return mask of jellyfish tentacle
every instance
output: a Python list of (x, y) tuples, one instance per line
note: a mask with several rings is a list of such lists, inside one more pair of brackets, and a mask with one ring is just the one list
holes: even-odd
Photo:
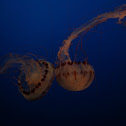
[(58, 57), (59, 61), (63, 61), (67, 60), (65, 58), (66, 56), (68, 60), (71, 61), (68, 51), (69, 51), (70, 45), (73, 40), (78, 37), (80, 33), (85, 32), (85, 33), (89, 31), (90, 29), (99, 24), (103, 22), (106, 22), (108, 19), (113, 18), (118, 18), (118, 23), (123, 23), (120, 21), (126, 17), (126, 4), (123, 4), (125, 5), (121, 5), (120, 7), (117, 7), (119, 8), (114, 10), (116, 11), (101, 14), (88, 21), (88, 22), (82, 25), (78, 28), (77, 28), (72, 32), (68, 38), (69, 39), (64, 40), (64, 42), (62, 46), (62, 47), (59, 48)]

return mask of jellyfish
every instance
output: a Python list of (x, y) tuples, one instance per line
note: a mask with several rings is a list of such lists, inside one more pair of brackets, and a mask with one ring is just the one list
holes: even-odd
[(10, 69), (8, 68), (12, 68), (16, 67), (18, 71), (18, 77), (17, 81), (19, 89), (19, 90), (26, 100), (33, 101), (39, 99), (45, 95), (49, 89), (51, 85), (54, 78), (54, 66), (49, 62), (42, 59), (38, 59), (36, 60), (32, 58), (33, 57), (27, 55), (21, 56), (21, 55), (9, 53), (10, 54), (8, 54), (4, 56), (0, 59), (0, 75), (5, 73)]
[(99, 24), (106, 21), (111, 18), (115, 18), (119, 20), (118, 21), (117, 23), (123, 23), (123, 20), (126, 16), (126, 4), (122, 5), (117, 8), (112, 12), (104, 13), (97, 16), (93, 18), (86, 23), (82, 25), (78, 28), (77, 28), (72, 32), (68, 38), (64, 40), (62, 45), (59, 49), (57, 56), (58, 56), (58, 65), (55, 70), (56, 78), (57, 82), (65, 89), (69, 90), (70, 91), (80, 91), (85, 89), (89, 87), (93, 80), (94, 80), (95, 74), (93, 67), (89, 64), (88, 63), (86, 59), (86, 61), (78, 62), (72, 61), (69, 54), (69, 49), (72, 41), (78, 37), (79, 35), (83, 33), (83, 35), (89, 31), (90, 29)]

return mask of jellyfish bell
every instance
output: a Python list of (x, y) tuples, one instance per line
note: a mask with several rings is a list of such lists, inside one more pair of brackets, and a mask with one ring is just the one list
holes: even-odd
[(30, 101), (33, 101), (38, 99), (45, 95), (49, 89), (51, 85), (54, 78), (54, 69), (53, 65), (49, 62), (41, 59), (37, 60), (33, 59), (31, 56), (27, 56), (27, 55), (22, 56), (15, 54), (9, 54), (5, 56), (0, 60), (1, 64), (0, 65), (0, 74), (6, 73), (8, 69), (13, 67), (17, 67), (19, 71), (18, 80), (18, 84), (19, 90), (24, 97), (25, 98)]
[(123, 23), (123, 20), (126, 16), (126, 4), (125, 4), (123, 5), (122, 5), (117, 8), (112, 12), (104, 13), (97, 16), (93, 18), (86, 23), (82, 25), (78, 28), (74, 30), (66, 40), (64, 40), (62, 45), (59, 49), (57, 56), (58, 56), (58, 65), (55, 70), (56, 78), (57, 82), (64, 88), (71, 91), (80, 91), (87, 88), (92, 82), (94, 78), (94, 70), (92, 66), (86, 62), (76, 62), (71, 61), (71, 59), (69, 53), (69, 49), (71, 45), (71, 42), (78, 37), (81, 33), (86, 34), (90, 29), (99, 24), (103, 22), (105, 22), (109, 19), (114, 18), (118, 19), (118, 22), (116, 23)]
[(67, 61), (63, 63), (62, 63), (55, 69), (56, 75), (56, 79), (59, 84), (65, 89), (69, 90), (70, 91), (80, 91), (85, 89), (89, 87), (92, 82), (94, 78), (94, 70), (92, 66), (85, 61), (86, 62), (71, 62)]
[[(47, 61), (39, 60), (39, 62), (37, 62), (36, 66), (32, 66), (30, 69), (30, 72), (26, 71), (26, 72), (23, 70), (20, 71), (20, 75), (18, 77), (18, 81), (19, 89), (22, 94), (26, 99), (31, 101), (36, 100), (42, 97), (47, 93), (49, 89), (52, 84), (54, 77), (54, 68), (52, 64)], [(35, 68), (32, 68), (33, 67)]]

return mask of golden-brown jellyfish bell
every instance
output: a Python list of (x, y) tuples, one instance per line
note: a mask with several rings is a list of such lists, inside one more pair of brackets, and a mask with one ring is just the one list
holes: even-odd
[(59, 84), (65, 89), (72, 91), (80, 91), (86, 89), (88, 87), (89, 87), (92, 82), (94, 78), (94, 70), (92, 66), (85, 61), (83, 62), (72, 62), (66, 61), (65, 63), (61, 63), (55, 70), (56, 74), (56, 79)]
[(84, 62), (76, 62), (71, 60), (69, 53), (69, 49), (71, 45), (71, 42), (78, 37), (81, 33), (86, 34), (90, 29), (99, 24), (103, 22), (105, 22), (109, 19), (114, 18), (118, 19), (118, 23), (123, 23), (123, 20), (126, 16), (126, 4), (122, 5), (117, 8), (112, 12), (104, 13), (97, 16), (93, 18), (86, 23), (82, 25), (78, 28), (73, 31), (68, 38), (63, 41), (63, 45), (60, 47), (57, 55), (58, 57), (58, 65), (55, 70), (56, 78), (57, 82), (64, 88), (71, 91), (80, 91), (88, 87), (92, 82), (94, 78), (94, 71), (93, 67), (89, 64), (88, 65), (87, 60)]
[(18, 80), (18, 84), (19, 90), (24, 97), (25, 98), (30, 101), (33, 101), (38, 99), (45, 95), (49, 89), (51, 85), (54, 78), (54, 69), (53, 65), (49, 62), (41, 59), (37, 60), (33, 59), (32, 57), (27, 55), (22, 56), (15, 54), (11, 54), (11, 53), (1, 58), (0, 63), (1, 61), (0, 68), (0, 74), (2, 74), (10, 68), (15, 67), (17, 67), (19, 71)]

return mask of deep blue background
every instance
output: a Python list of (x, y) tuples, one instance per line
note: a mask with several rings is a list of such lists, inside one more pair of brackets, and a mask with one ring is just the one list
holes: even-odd
[[(67, 91), (58, 85), (55, 79), (52, 86), (46, 96), (39, 100), (34, 102), (30, 102), (24, 99), (14, 84), (10, 81), (8, 77), (0, 77), (0, 126), (23, 126), (58, 125), (58, 126), (65, 125), (73, 125), (92, 126), (96, 125), (107, 126), (126, 126), (126, 53), (126, 26), (117, 24), (116, 25), (117, 19), (112, 19), (107, 22), (100, 25), (91, 30), (83, 39), (83, 48), (87, 54), (89, 63), (94, 67), (96, 74), (96, 78), (89, 88), (80, 92), (71, 92)], [(21, 54), (32, 53), (36, 55), (42, 56), (47, 60), (53, 63), (55, 61), (58, 50), (63, 40), (71, 33), (73, 28), (79, 27), (79, 26), (98, 14), (108, 11), (126, 2), (125, 0), (51, 0), (2, 0), (0, 2), (0, 56), (1, 56), (10, 52)], [(70, 50), (70, 54), (74, 57), (77, 43), (80, 40), (78, 39), (73, 42), (73, 46)], [(85, 56), (81, 51), (78, 51), (78, 55)]]

